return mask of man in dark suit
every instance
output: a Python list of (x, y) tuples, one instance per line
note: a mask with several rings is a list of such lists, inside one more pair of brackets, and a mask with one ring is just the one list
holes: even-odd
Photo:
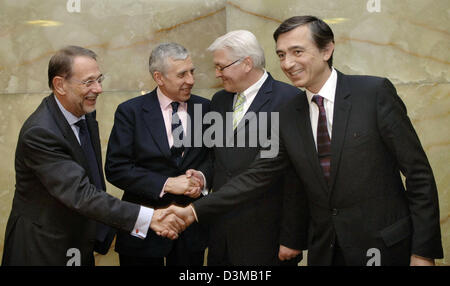
[[(150, 72), (158, 87), (150, 93), (129, 100), (119, 105), (115, 114), (115, 119), (108, 145), (105, 168), (107, 180), (124, 191), (123, 200), (157, 208), (161, 208), (173, 203), (184, 206), (206, 193), (203, 189), (205, 177), (200, 176), (199, 181), (193, 176), (185, 176), (187, 169), (204, 169), (204, 175), (208, 176), (208, 167), (203, 167), (207, 162), (208, 149), (201, 144), (196, 147), (194, 138), (203, 136), (203, 115), (209, 111), (209, 100), (190, 93), (194, 83), (194, 66), (187, 50), (177, 43), (167, 43), (156, 46), (150, 55), (149, 64)], [(144, 266), (155, 265), (164, 266), (164, 257), (166, 257), (166, 265), (202, 266), (207, 239), (207, 233), (201, 225), (193, 224), (175, 241), (157, 236), (154, 232), (150, 232), (145, 240), (140, 240), (126, 232), (120, 232), (117, 236), (116, 250), (119, 254), (120, 264), (127, 266), (139, 265)], [(182, 145), (182, 141), (190, 143)]]
[(145, 238), (149, 224), (153, 230), (163, 231), (165, 225), (153, 218), (154, 210), (131, 203), (124, 202), (106, 193), (101, 164), (100, 144), (97, 121), (95, 119), (95, 106), (98, 95), (102, 92), (101, 84), (103, 77), (99, 70), (94, 52), (77, 46), (69, 46), (57, 52), (49, 61), (49, 86), (54, 92), (44, 99), (37, 109), (25, 122), (20, 132), (16, 152), (15, 164), (16, 174), (16, 188), (11, 213), (7, 224), (2, 265), (94, 265), (94, 242), (99, 239), (102, 244), (107, 236), (106, 232), (96, 232), (98, 225), (96, 221), (133, 234), (137, 228), (141, 229), (139, 236)]
[[(224, 88), (213, 96), (211, 103), (211, 111), (217, 112), (225, 120), (228, 114), (233, 114), (233, 129), (230, 135), (226, 134), (220, 142), (216, 142), (212, 153), (214, 168), (213, 182), (207, 182), (216, 191), (222, 191), (221, 187), (233, 178), (248, 168), (258, 154), (263, 142), (256, 142), (253, 146), (250, 142), (264, 132), (263, 127), (270, 131), (272, 115), (282, 104), (287, 102), (300, 92), (296, 87), (274, 80), (265, 69), (265, 59), (264, 52), (253, 33), (245, 30), (237, 30), (228, 33), (216, 39), (207, 50), (213, 52), (213, 59), (216, 69), (216, 76), (222, 80)], [(301, 250), (306, 248), (307, 222), (307, 207), (299, 192), (295, 191), (299, 188), (299, 182), (294, 172), (281, 176), (268, 187), (266, 193), (233, 209), (210, 223), (210, 241), (208, 247), (208, 265), (296, 265), (302, 259)], [(215, 127), (227, 131), (227, 121), (222, 119), (222, 125)], [(286, 205), (295, 206), (294, 211)], [(241, 143), (239, 138), (245, 138)]]
[[(389, 80), (377, 77), (345, 75), (332, 68), (332, 56), (334, 49), (334, 36), (329, 26), (320, 19), (310, 16), (297, 16), (289, 19), (282, 23), (274, 34), (281, 68), (296, 86), (305, 88), (306, 92), (296, 97), (280, 111), (280, 151), (277, 157), (270, 159), (259, 159), (243, 174), (223, 187), (221, 191), (193, 204), (199, 222), (225, 211), (237, 204), (250, 200), (261, 193), (261, 187), (271, 183), (274, 176), (286, 168), (288, 158), (292, 162), (307, 194), (311, 216), (308, 247), (308, 265), (434, 265), (434, 259), (443, 257), (439, 219), (438, 195), (433, 174), (421, 144), (407, 115), (405, 107)], [(183, 209), (172, 208), (167, 213), (175, 211), (188, 222), (194, 218), (193, 208)], [(406, 186), (402, 184), (401, 173), (406, 177)]]

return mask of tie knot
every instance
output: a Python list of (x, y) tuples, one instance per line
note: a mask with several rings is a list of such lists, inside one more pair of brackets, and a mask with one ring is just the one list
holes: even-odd
[(80, 129), (81, 130), (87, 130), (87, 126), (86, 121), (85, 119), (82, 119), (75, 123), (75, 125), (77, 125)]
[(177, 102), (173, 101), (175, 102), (171, 102), (172, 109), (172, 113), (176, 113), (178, 110), (179, 104), (181, 103)]
[(312, 101), (316, 103), (319, 107), (322, 107), (323, 105), (323, 97), (319, 95), (314, 95), (312, 99)]

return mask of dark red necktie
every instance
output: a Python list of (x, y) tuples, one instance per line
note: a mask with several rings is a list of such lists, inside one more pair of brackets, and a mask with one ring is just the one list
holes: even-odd
[(328, 131), (327, 127), (327, 123), (326, 114), (323, 101), (323, 97), (319, 95), (313, 95), (312, 101), (316, 103), (319, 109), (318, 123), (317, 130), (317, 149), (319, 161), (323, 171), (326, 180), (329, 186), (330, 175), (331, 165), (331, 142)]

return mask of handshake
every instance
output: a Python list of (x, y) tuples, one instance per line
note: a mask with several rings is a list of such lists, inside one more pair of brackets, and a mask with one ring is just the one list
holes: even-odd
[[(159, 235), (173, 240), (178, 238), (178, 234), (185, 230), (190, 225), (195, 221), (195, 217), (193, 209), (191, 206), (183, 207), (172, 205), (164, 209), (155, 209), (150, 225), (150, 228)], [(170, 178), (167, 180), (163, 190), (164, 192), (179, 195), (184, 195), (193, 198), (199, 198), (206, 184), (202, 172), (191, 169), (186, 171), (186, 174)]]

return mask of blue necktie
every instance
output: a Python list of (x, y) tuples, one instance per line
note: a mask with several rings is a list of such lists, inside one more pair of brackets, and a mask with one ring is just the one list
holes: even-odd
[(98, 164), (97, 160), (90, 137), (85, 119), (82, 119), (75, 123), (79, 128), (79, 132), (80, 144), (83, 150), (90, 172), (90, 176), (93, 180), (93, 184), (99, 189), (103, 189), (102, 182), (99, 171)]
[(182, 141), (184, 137), (183, 128), (178, 113), (179, 102), (173, 102), (171, 103), (172, 109), (172, 119), (171, 126), (174, 145), (172, 146), (171, 151), (172, 157), (175, 161), (178, 167), (180, 165), (183, 151), (184, 151), (184, 146), (183, 146), (181, 141)]

